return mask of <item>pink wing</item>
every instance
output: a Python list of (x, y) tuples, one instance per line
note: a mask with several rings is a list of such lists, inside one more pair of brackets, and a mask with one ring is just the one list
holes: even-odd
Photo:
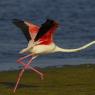
[[(58, 25), (55, 21), (51, 20), (47, 20), (44, 24), (43, 23), (41, 27), (38, 26), (26, 21), (22, 21), (17, 19), (15, 19), (14, 18), (13, 23), (21, 29), (28, 41), (30, 41), (31, 40), (35, 42), (36, 41), (42, 42), (40, 44), (48, 45), (49, 44), (53, 42), (53, 36), (54, 32), (58, 26)], [(36, 40), (34, 39), (37, 38)]]
[(29, 33), (31, 37), (31, 38), (33, 42), (38, 32), (40, 27), (31, 23), (25, 22), (28, 26), (29, 28)]
[(52, 27), (48, 32), (39, 39), (42, 43), (40, 44), (49, 45), (47, 44), (53, 43), (53, 35), (56, 30), (56, 27)]
[[(57, 27), (55, 26), (53, 26), (47, 33), (42, 36), (39, 40), (41, 43), (40, 44), (48, 45), (49, 44), (53, 42), (53, 35), (56, 30)], [(37, 25), (30, 24), (29, 27), (29, 32), (31, 36), (32, 40), (33, 38), (33, 41), (36, 36), (38, 32), (40, 27), (36, 26)]]

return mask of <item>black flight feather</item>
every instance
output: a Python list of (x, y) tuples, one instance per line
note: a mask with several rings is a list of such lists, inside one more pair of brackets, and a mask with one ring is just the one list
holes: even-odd
[(42, 24), (34, 40), (35, 41), (39, 40), (43, 35), (47, 33), (52, 26), (53, 26), (54, 22), (53, 20), (47, 19), (45, 23)]
[(31, 37), (29, 33), (29, 28), (24, 22), (24, 21), (17, 19), (13, 19), (13, 23), (18, 27), (19, 27), (25, 36), (28, 41), (31, 40)]

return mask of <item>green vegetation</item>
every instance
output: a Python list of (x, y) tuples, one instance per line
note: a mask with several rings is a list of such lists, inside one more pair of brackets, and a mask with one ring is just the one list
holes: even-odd
[(16, 79), (18, 74), (18, 71), (12, 71), (4, 72), (0, 72), (0, 95), (95, 95), (95, 66), (93, 65), (85, 65), (81, 66), (67, 66), (60, 68), (46, 68), (41, 70), (45, 73), (45, 78), (44, 80), (40, 80), (39, 76), (37, 75), (33, 72), (26, 71), (23, 76), (18, 89), (17, 90), (15, 94), (12, 91), (13, 87), (15, 84)]

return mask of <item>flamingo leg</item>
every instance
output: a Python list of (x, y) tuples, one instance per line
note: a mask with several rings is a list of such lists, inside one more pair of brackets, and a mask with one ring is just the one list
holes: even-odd
[(20, 63), (21, 59), (22, 60), (32, 55), (30, 54), (24, 57), (22, 57), (18, 60), (16, 61), (18, 62), (21, 64), (25, 65), (24, 66), (20, 72), (18, 76), (16, 84), (13, 91), (15, 93), (16, 90), (18, 86), (20, 80), (25, 70), (29, 65), (31, 62), (33, 58), (30, 59), (28, 63), (29, 64), (25, 64), (24, 62)]
[(39, 71), (36, 69), (32, 67), (29, 67), (29, 69), (33, 70), (35, 72), (39, 75), (40, 75), (41, 80), (45, 79), (44, 78), (44, 74)]
[(42, 73), (34, 68), (30, 66), (29, 65), (29, 64), (25, 64), (25, 63), (21, 61), (19, 61), (19, 63), (25, 66), (26, 65), (27, 65), (26, 68), (26, 69), (30, 69), (37, 73), (39, 75), (40, 75), (41, 80), (45, 79), (42, 77), (44, 76), (43, 73)]
[[(29, 54), (29, 55), (22, 57), (17, 60), (17, 62), (25, 66), (26, 64), (23, 62), (21, 61), (24, 60), (26, 58), (30, 56), (32, 56), (32, 54)], [(27, 68), (31, 69), (32, 70), (41, 76), (41, 81), (43, 78), (43, 73), (40, 72), (34, 68), (29, 66), (29, 64)], [(32, 60), (36, 58), (38, 56), (34, 56), (32, 59)]]
[(27, 64), (21, 61), (28, 57), (32, 56), (32, 54), (29, 54), (29, 55), (22, 57), (17, 60), (17, 62), (23, 65), (24, 65), (24, 66), (20, 72), (18, 77), (17, 80), (16, 84), (13, 91), (15, 94), (15, 92), (17, 88), (21, 78), (25, 70), (26, 69), (30, 69), (34, 71), (38, 74), (40, 75), (42, 81), (43, 77), (43, 73), (40, 72), (34, 68), (30, 66), (31, 63), (33, 59), (34, 59), (38, 56), (33, 56), (29, 61)]
[(13, 91), (15, 94), (15, 92), (17, 88), (21, 78), (25, 70), (24, 67), (20, 72), (15, 86)]
[(25, 56), (18, 59), (17, 62), (17, 63), (21, 63), (19, 62), (21, 61), (33, 55), (34, 54), (29, 54)]
[[(29, 62), (27, 63), (29, 64), (25, 64), (25, 69), (30, 69), (37, 73), (39, 75), (40, 75), (41, 80), (45, 79), (43, 77), (43, 73), (42, 73), (31, 66), (30, 65), (33, 59), (34, 59), (38, 56), (33, 56), (35, 57), (31, 58)], [(24, 64), (24, 63), (23, 62), (23, 64)]]

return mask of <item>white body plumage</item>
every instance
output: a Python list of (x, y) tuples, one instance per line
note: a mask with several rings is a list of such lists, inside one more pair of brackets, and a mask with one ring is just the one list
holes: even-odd
[(38, 54), (44, 54), (58, 52), (77, 52), (86, 48), (87, 48), (92, 45), (95, 44), (95, 41), (93, 41), (79, 48), (73, 49), (66, 49), (58, 47), (56, 44), (52, 43), (48, 45), (35, 44), (34, 42), (34, 44), (30, 42), (29, 41), (28, 47), (20, 51), (20, 53), (31, 52), (29, 53)]

